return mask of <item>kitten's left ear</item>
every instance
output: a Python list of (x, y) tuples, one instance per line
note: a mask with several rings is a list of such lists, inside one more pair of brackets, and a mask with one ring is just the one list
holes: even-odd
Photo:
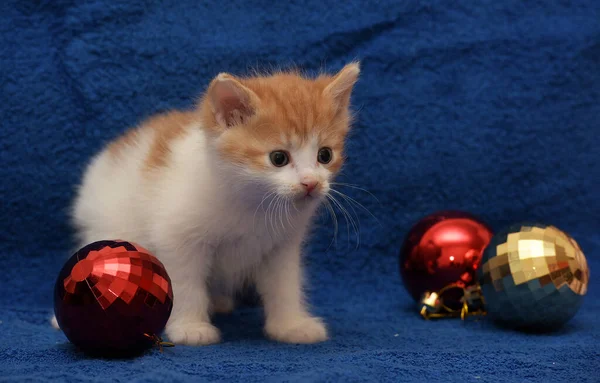
[(254, 92), (243, 85), (235, 78), (231, 75), (224, 73), (220, 73), (211, 83), (207, 92), (208, 100), (212, 112), (217, 123), (223, 128), (227, 128), (238, 124), (242, 124), (255, 113), (258, 106), (258, 97)]
[(360, 62), (353, 62), (343, 67), (335, 76), (333, 79), (325, 89), (324, 93), (332, 97), (338, 109), (348, 107), (352, 90), (357, 80), (360, 73)]

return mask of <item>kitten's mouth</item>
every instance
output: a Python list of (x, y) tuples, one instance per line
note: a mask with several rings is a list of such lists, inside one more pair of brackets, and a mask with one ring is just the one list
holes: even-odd
[(305, 194), (300, 196), (298, 199), (302, 201), (310, 201), (318, 199), (320, 197), (320, 193), (307, 193)]
[(296, 202), (301, 204), (305, 202), (308, 202), (314, 199), (315, 197), (314, 195), (304, 193), (306, 194), (297, 194), (294, 198), (294, 199)]

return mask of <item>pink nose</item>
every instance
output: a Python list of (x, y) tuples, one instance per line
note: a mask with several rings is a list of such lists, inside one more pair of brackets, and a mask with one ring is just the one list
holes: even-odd
[(307, 195), (311, 193), (316, 187), (318, 184), (318, 182), (316, 181), (311, 180), (307, 180), (301, 183), (305, 187)]

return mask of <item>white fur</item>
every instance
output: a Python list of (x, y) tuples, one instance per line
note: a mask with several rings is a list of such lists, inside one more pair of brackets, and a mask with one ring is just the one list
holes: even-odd
[[(220, 331), (210, 323), (211, 308), (218, 311), (231, 311), (233, 307), (232, 295), (246, 282), (254, 283), (263, 300), (266, 317), (265, 332), (272, 339), (284, 342), (311, 343), (327, 340), (327, 330), (321, 319), (311, 316), (304, 301), (301, 259), (301, 247), (314, 212), (329, 189), (330, 171), (316, 161), (319, 148), (317, 140), (313, 140), (303, 147), (289, 148), (292, 159), (289, 165), (260, 172), (232, 165), (218, 154), (219, 137), (212, 138), (203, 132), (199, 124), (190, 127), (187, 134), (173, 142), (167, 167), (155, 169), (150, 174), (142, 168), (153, 138), (153, 130), (142, 130), (134, 147), (129, 148), (122, 157), (115, 157), (106, 150), (95, 157), (87, 170), (74, 205), (73, 219), (79, 233), (81, 245), (104, 239), (120, 239), (136, 242), (147, 248), (163, 262), (172, 280), (174, 293), (174, 308), (166, 328), (167, 337), (175, 343), (193, 345), (211, 344), (220, 341)], [(315, 196), (304, 197), (305, 191), (301, 183), (308, 178), (318, 182), (320, 187)], [(267, 152), (264, 161), (271, 164)]]

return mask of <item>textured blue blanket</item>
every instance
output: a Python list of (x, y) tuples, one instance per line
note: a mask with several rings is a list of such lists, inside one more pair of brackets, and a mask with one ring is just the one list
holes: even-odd
[[(600, 4), (597, 0), (563, 1), (346, 1), (245, 1), (217, 2), (174, 0), (136, 2), (55, 0), (26, 1), (4, 0), (0, 6), (0, 282), (0, 379), (31, 381), (188, 381), (285, 381), (598, 382), (600, 372), (600, 289), (594, 270), (600, 269), (600, 139)], [(340, 180), (368, 189), (379, 199), (352, 188), (346, 192), (370, 210), (377, 219), (357, 209), (361, 224), (359, 249), (343, 222), (334, 247), (332, 221), (324, 216), (306, 253), (312, 282), (311, 302), (332, 328), (332, 340), (324, 344), (303, 346), (272, 343), (261, 337), (261, 311), (250, 307), (216, 320), (223, 331), (224, 343), (204, 348), (177, 347), (131, 359), (111, 361), (87, 358), (75, 352), (62, 333), (48, 327), (54, 278), (72, 247), (65, 213), (85, 162), (106, 142), (140, 119), (167, 108), (188, 106), (217, 72), (246, 73), (248, 69), (295, 65), (309, 71), (336, 70), (355, 57), (362, 60), (362, 75), (353, 102), (360, 113), (349, 147), (349, 163)], [(582, 245), (592, 268), (590, 291), (578, 315), (559, 334), (531, 335), (497, 329), (488, 321), (464, 323), (457, 321), (425, 322), (419, 318), (398, 277), (397, 256), (401, 241), (410, 225), (426, 213), (447, 208), (468, 210), (483, 217), (496, 229), (516, 220), (531, 219), (554, 224), (572, 234)]]

